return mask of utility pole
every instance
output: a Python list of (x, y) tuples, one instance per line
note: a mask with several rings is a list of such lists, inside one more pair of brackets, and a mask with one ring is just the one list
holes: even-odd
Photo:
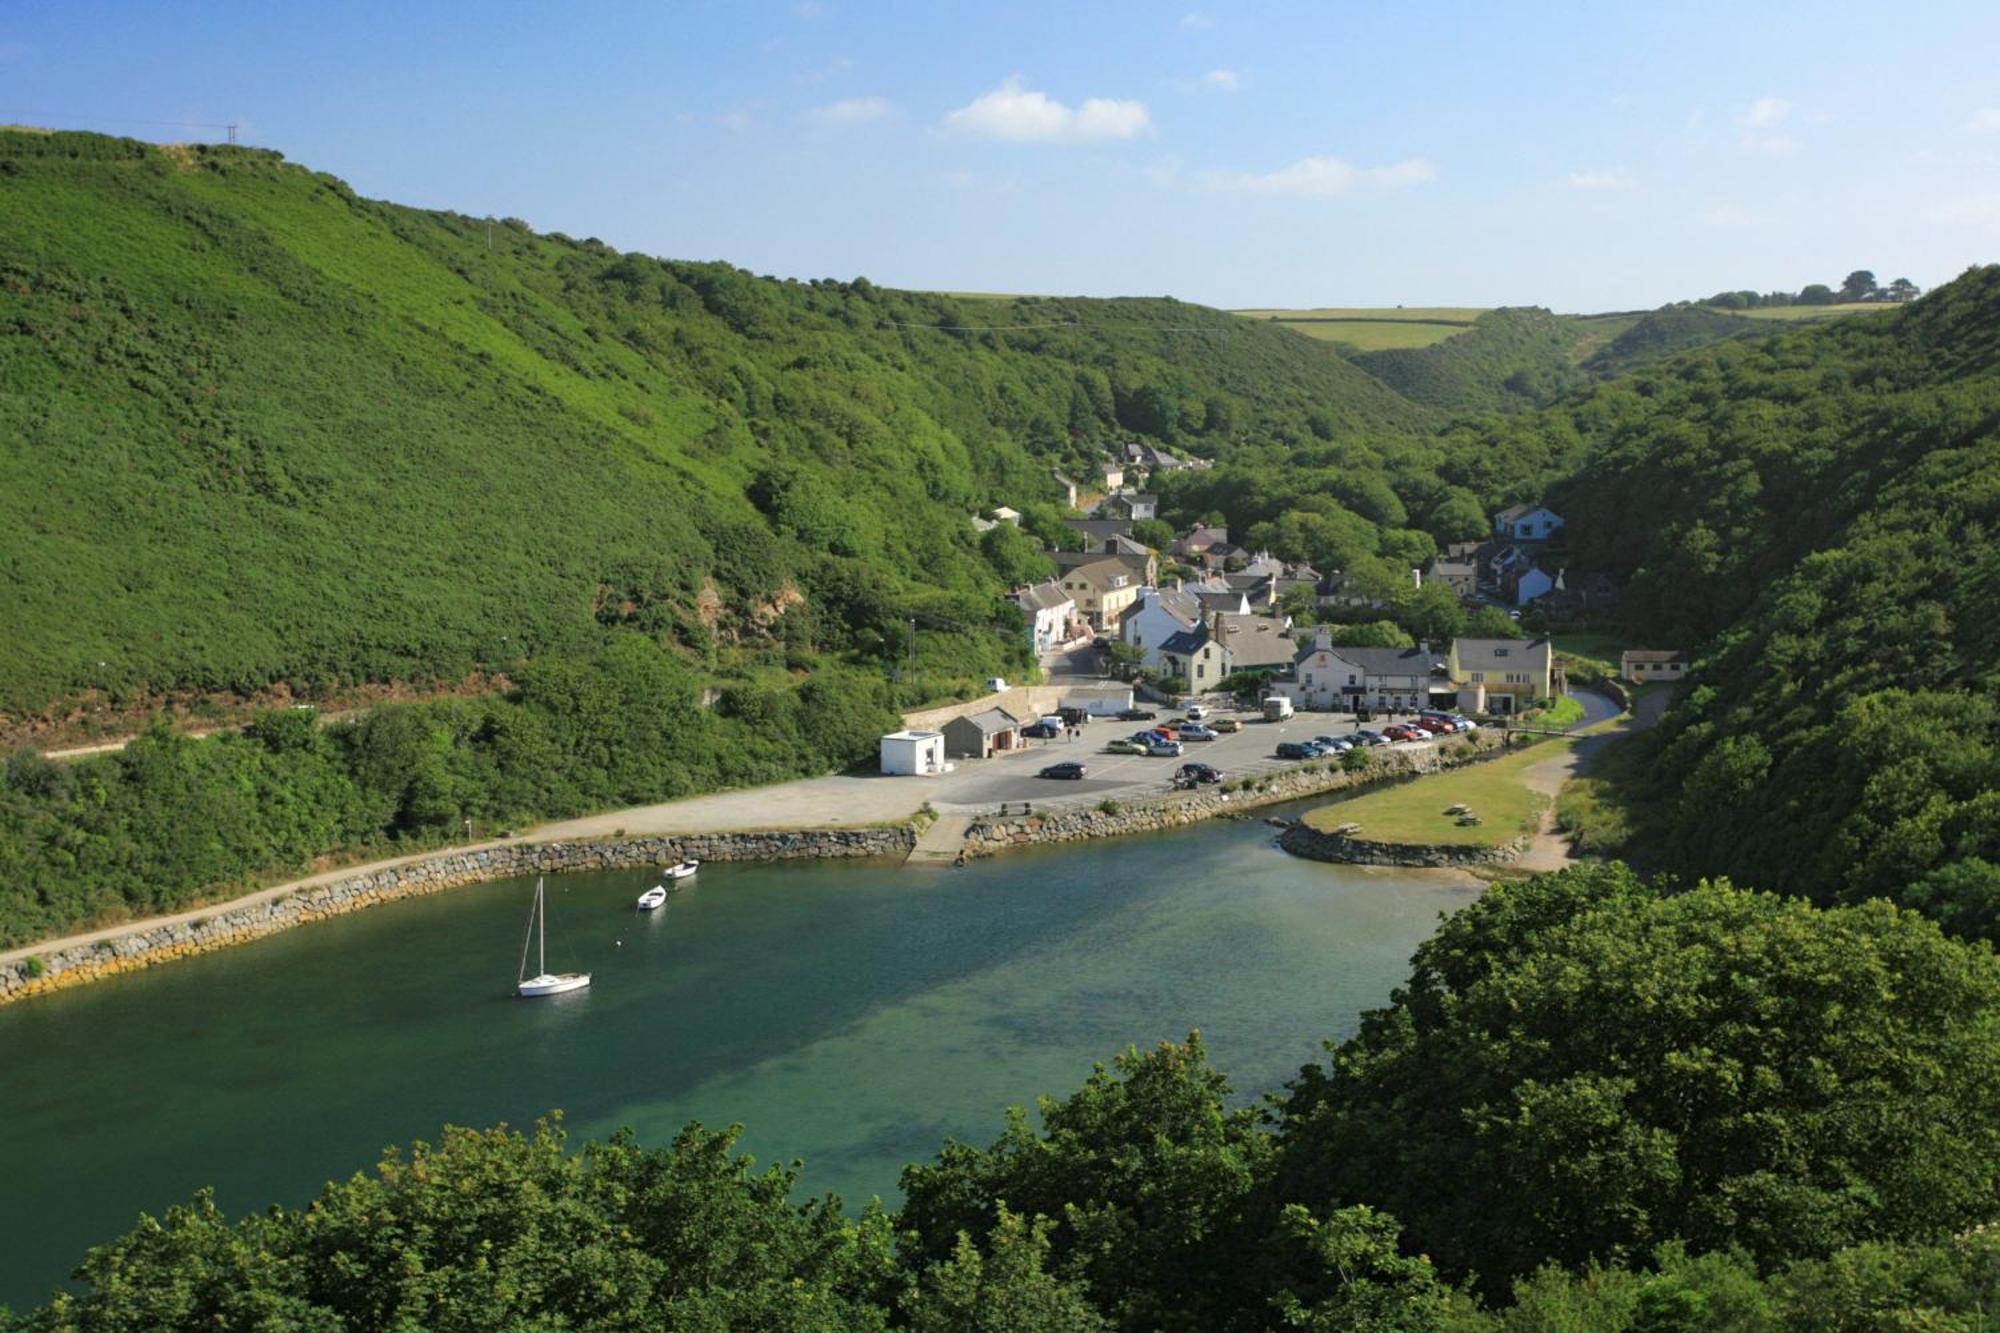
[(238, 144), (238, 125), (235, 123), (231, 123), (226, 126), (227, 132), (227, 142), (232, 145)]
[(915, 647), (916, 617), (912, 616), (909, 620), (909, 640), (908, 647), (909, 669), (910, 679), (914, 678), (916, 658)]

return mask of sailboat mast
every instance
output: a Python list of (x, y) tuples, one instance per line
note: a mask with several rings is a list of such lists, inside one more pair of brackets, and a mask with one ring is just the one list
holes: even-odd
[(547, 975), (545, 954), (546, 907), (544, 893), (544, 880), (538, 879), (537, 896), (537, 913), (538, 935), (537, 947), (538, 959), (538, 975)]

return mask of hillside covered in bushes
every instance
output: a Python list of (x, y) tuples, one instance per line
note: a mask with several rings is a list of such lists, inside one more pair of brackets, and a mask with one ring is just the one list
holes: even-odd
[(1248, 437), (1297, 440), (1423, 426), (1426, 414), (1313, 342), (1170, 300), (992, 302), (888, 291), (864, 281), (776, 282), (718, 264), (659, 261), (501, 221), (382, 204), (259, 149), (157, 146), (91, 135), (0, 131), (0, 467), (0, 562), (11, 588), (0, 627), (0, 713), (19, 718), (81, 698), (126, 699), (179, 691), (321, 691), (365, 681), (445, 682), (544, 655), (594, 652), (606, 627), (635, 627), (709, 670), (743, 665), (743, 647), (854, 661), (898, 654), (909, 614), (930, 618), (937, 673), (974, 677), (1014, 662), (997, 572), (967, 521), (983, 508), (1053, 501), (1052, 467), (1084, 470), (1106, 439), (1141, 438), (1199, 455)]

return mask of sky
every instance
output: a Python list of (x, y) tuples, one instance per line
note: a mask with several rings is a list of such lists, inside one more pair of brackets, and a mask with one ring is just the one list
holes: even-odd
[(1995, 3), (1423, 3), (1419, 0), (1244, 4), (777, 1), (769, 3), (173, 3), (169, 0), (0, 0), (0, 120), (169, 140), (222, 138), (221, 125), (378, 198), (503, 218), (671, 258), (725, 260), (757, 273), (959, 291), (1172, 296), (1222, 307), (1542, 304), (1560, 311), (1636, 309), (1740, 287), (1792, 290), (1864, 268), (1929, 287), (2000, 255), (2000, 11)]

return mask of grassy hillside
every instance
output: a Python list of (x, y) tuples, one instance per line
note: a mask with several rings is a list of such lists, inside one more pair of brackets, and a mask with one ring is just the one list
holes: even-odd
[(1337, 308), (1288, 309), (1245, 309), (1232, 312), (1246, 318), (1276, 324), (1314, 338), (1333, 343), (1350, 353), (1425, 347), (1465, 332), (1484, 311), (1474, 308), (1399, 308), (1391, 309)]
[(1545, 403), (1575, 379), (1572, 351), (1581, 334), (1575, 323), (1540, 308), (1505, 308), (1481, 314), (1464, 334), (1424, 347), (1369, 352), (1353, 357), (1356, 364), (1418, 404), (1451, 415), (1517, 411)]
[(1975, 270), (1908, 307), (1816, 325), (1767, 340), (1727, 340), (1484, 433), (1488, 449), (1506, 456), (1543, 443), (1550, 473), (1570, 473), (1548, 496), (1569, 521), (1567, 561), (1623, 577), (1632, 642), (1688, 649), (1701, 657), (1690, 690), (1632, 753), (1617, 789), (1634, 832), (1626, 851), (1687, 876), (1721, 874), (1830, 901), (1884, 895), (1931, 913), (1966, 934), (2000, 935), (2000, 584), (2000, 267)]
[(0, 560), (11, 589), (0, 617), (0, 712), (21, 715), (82, 696), (439, 679), (593, 647), (607, 626), (638, 627), (712, 667), (757, 643), (848, 657), (892, 656), (906, 614), (928, 615), (947, 666), (972, 674), (1001, 661), (1009, 627), (992, 602), (1006, 575), (974, 542), (966, 517), (985, 505), (1049, 500), (1049, 466), (1081, 466), (1096, 441), (1136, 434), (1207, 453), (1242, 435), (1299, 437), (1421, 425), (1425, 416), (1320, 346), (1222, 314), (1169, 301), (969, 300), (883, 291), (866, 282), (775, 282), (719, 265), (656, 261), (528, 228), (362, 200), (340, 182), (247, 148), (166, 148), (89, 135), (0, 133), (0, 468)]
[(1769, 325), (1761, 326), (1738, 315), (1698, 306), (1677, 306), (1655, 311), (1634, 319), (1581, 362), (1585, 368), (1595, 374), (1607, 377), (1648, 366), (1665, 358), (1727, 338), (1769, 332)]

